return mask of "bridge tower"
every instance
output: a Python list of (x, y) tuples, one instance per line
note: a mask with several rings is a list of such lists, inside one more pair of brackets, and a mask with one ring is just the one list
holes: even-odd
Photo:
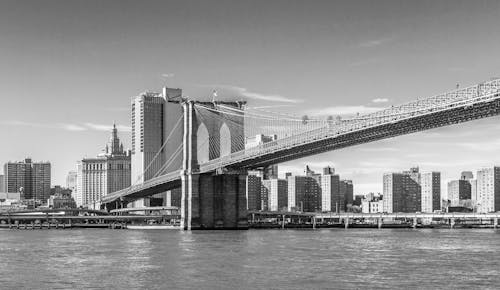
[[(247, 229), (246, 188), (246, 172), (242, 171), (222, 169), (208, 173), (199, 173), (199, 164), (207, 161), (226, 156), (230, 154), (244, 149), (244, 128), (243, 115), (234, 114), (220, 118), (214, 118), (209, 115), (204, 115), (204, 111), (196, 108), (197, 101), (184, 101), (183, 106), (184, 117), (183, 144), (183, 162), (181, 174), (182, 193), (181, 208), (181, 228), (186, 230), (203, 229)], [(212, 108), (215, 113), (219, 104), (239, 109), (243, 108), (244, 102), (204, 102), (203, 106)]]

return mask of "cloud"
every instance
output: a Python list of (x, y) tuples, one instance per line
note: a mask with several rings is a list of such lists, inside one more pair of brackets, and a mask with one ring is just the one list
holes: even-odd
[(375, 112), (384, 109), (380, 107), (372, 107), (360, 105), (358, 106), (335, 106), (323, 108), (311, 109), (307, 111), (308, 115), (316, 116), (337, 115), (354, 115), (358, 113), (361, 115)]
[(363, 48), (371, 48), (379, 46), (390, 41), (392, 39), (390, 38), (382, 38), (378, 39), (375, 39), (359, 43), (358, 47)]
[(251, 91), (246, 88), (236, 86), (228, 85), (209, 85), (211, 86), (204, 85), (204, 87), (211, 87), (230, 91), (230, 93), (242, 96), (253, 99), (262, 100), (273, 102), (296, 103), (302, 103), (304, 100), (292, 99), (284, 96), (273, 94), (264, 94)]
[[(112, 129), (112, 125), (104, 124), (87, 123), (83, 124), (90, 129), (98, 131), (109, 131)], [(129, 132), (131, 131), (131, 127), (130, 126), (120, 125), (115, 126), (117, 127), (118, 131), (125, 131)]]
[(385, 103), (389, 101), (389, 99), (387, 98), (376, 98), (371, 101), (374, 103)]
[(175, 74), (171, 73), (165, 73), (161, 74), (162, 77), (167, 78), (171, 78), (175, 76)]

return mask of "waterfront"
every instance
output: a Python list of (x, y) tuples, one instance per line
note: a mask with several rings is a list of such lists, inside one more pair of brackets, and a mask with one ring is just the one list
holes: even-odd
[(378, 288), (496, 288), (500, 283), (500, 270), (496, 255), (500, 249), (500, 232), (492, 229), (443, 229), (435, 230), (388, 229), (384, 230), (368, 229), (273, 230), (225, 231), (112, 231), (95, 229), (76, 230), (56, 230), (22, 231), (0, 230), (0, 284), (3, 289), (66, 289), (70, 288), (83, 289), (180, 289), (261, 289), (265, 288), (304, 289), (335, 288), (339, 289)]

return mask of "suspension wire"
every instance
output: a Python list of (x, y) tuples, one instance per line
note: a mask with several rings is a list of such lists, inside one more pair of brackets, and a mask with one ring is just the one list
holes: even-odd
[(173, 133), (177, 128), (183, 119), (184, 118), (179, 118), (179, 119), (176, 123), (164, 142), (158, 151), (154, 156), (151, 161), (150, 161), (141, 175), (139, 175), (139, 176), (134, 184), (135, 184), (142, 178), (143, 178), (146, 173), (155, 161), (162, 151), (168, 142)]
[(180, 153), (183, 147), (183, 144), (180, 144), (180, 145), (174, 152), (170, 157), (155, 174), (153, 177), (154, 178), (159, 176), (165, 171)]

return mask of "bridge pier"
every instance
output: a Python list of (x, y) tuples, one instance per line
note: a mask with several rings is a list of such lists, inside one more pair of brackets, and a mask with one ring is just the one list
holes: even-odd
[(413, 221), (412, 227), (415, 228), (417, 227), (418, 221), (417, 217), (415, 217), (414, 216)]
[(182, 182), (182, 198), (181, 221), (181, 228), (185, 230), (210, 229), (248, 229), (248, 222), (246, 204), (246, 175), (227, 173), (218, 175), (211, 173), (204, 174), (186, 174), (181, 176)]
[(382, 218), (378, 218), (377, 221), (378, 225), (378, 229), (381, 229), (382, 228), (383, 220)]
[(348, 229), (349, 225), (349, 217), (347, 217), (344, 219), (344, 223), (345, 229)]
[(450, 221), (450, 228), (453, 229), (455, 225), (455, 218), (451, 218)]

